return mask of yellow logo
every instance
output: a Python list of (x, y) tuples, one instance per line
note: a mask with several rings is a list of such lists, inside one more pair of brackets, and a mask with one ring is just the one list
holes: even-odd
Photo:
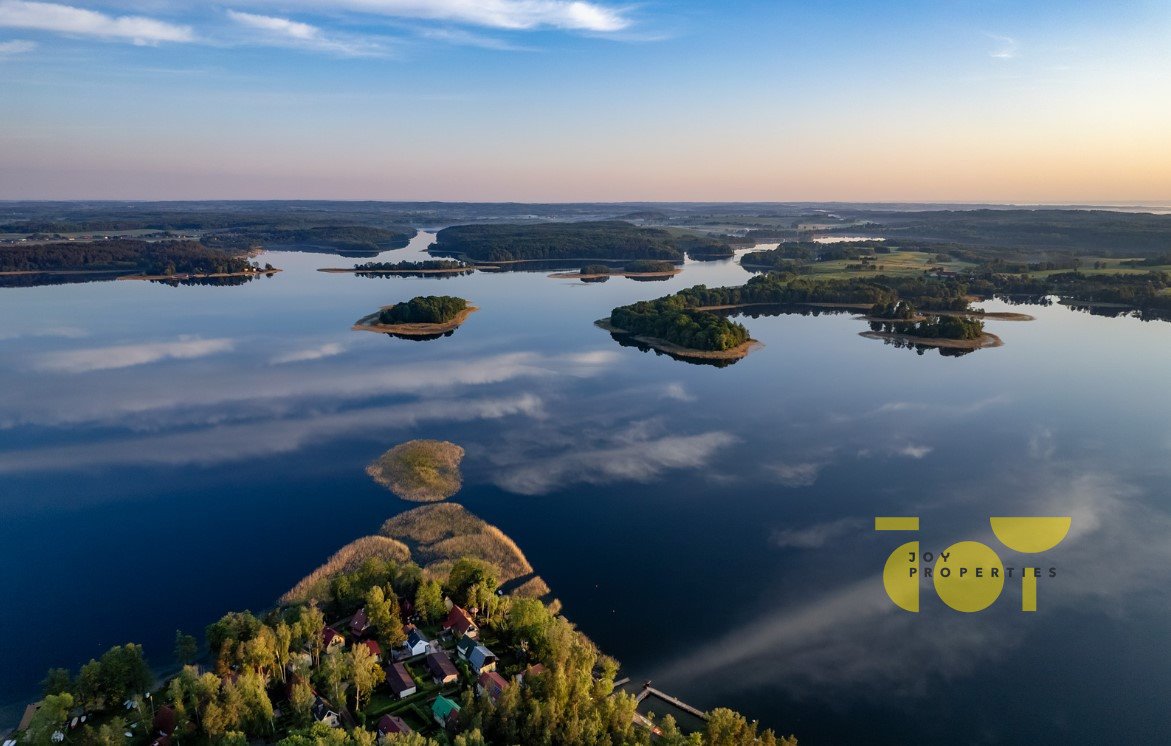
[[(883, 581), (887, 596), (899, 607), (912, 613), (920, 610), (920, 578), (931, 577), (938, 596), (951, 608), (963, 612), (978, 612), (991, 606), (1001, 595), (1006, 579), (1012, 579), (1018, 568), (1005, 567), (996, 551), (981, 542), (963, 541), (953, 544), (938, 554), (921, 552), (919, 540), (900, 545), (888, 556), (883, 573)], [(991, 517), (990, 521), (992, 530), (997, 539), (1010, 549), (1021, 553), (1038, 554), (1053, 548), (1064, 540), (1071, 526), (1071, 517)], [(1022, 585), (1022, 611), (1033, 612), (1037, 607), (1037, 579), (1042, 576), (1041, 568), (1025, 567), (1019, 573)], [(919, 517), (875, 517), (875, 530), (918, 532)], [(1048, 577), (1056, 577), (1056, 568), (1048, 568)]]

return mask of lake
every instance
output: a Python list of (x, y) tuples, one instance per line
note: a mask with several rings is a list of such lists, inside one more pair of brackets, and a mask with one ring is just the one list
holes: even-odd
[[(115, 644), (139, 641), (160, 670), (170, 667), (175, 629), (198, 632), (229, 609), (263, 609), (338, 548), (409, 507), (365, 476), (364, 465), (396, 443), (415, 438), (452, 440), (467, 449), (462, 504), (515, 539), (581, 629), (623, 664), (625, 673), (702, 708), (729, 705), (801, 739), (801, 744), (1171, 742), (1171, 626), (1168, 622), (1171, 563), (1171, 324), (1088, 315), (1057, 305), (1025, 308), (987, 301), (986, 310), (1025, 310), (1037, 320), (988, 322), (1005, 346), (955, 358), (859, 338), (866, 325), (844, 313), (742, 318), (763, 347), (728, 368), (689, 364), (617, 343), (593, 324), (613, 307), (697, 284), (742, 284), (750, 275), (733, 260), (687, 264), (682, 274), (661, 282), (554, 280), (541, 273), (488, 273), (446, 278), (369, 278), (316, 272), (356, 261), (322, 254), (273, 252), (260, 257), (285, 272), (236, 287), (182, 287), (123, 281), (0, 290), (0, 632), (0, 723), (13, 725), (49, 666), (76, 667)], [(914, 539), (936, 554), (958, 540), (983, 541), (1009, 565), (1056, 569), (1038, 582), (1038, 611), (1021, 613), (1021, 583), (1011, 580), (994, 606), (970, 615), (947, 608), (925, 582), (920, 614), (898, 610), (882, 591), (882, 566), (895, 546)], [(448, 338), (416, 342), (350, 330), (352, 323), (379, 307), (420, 294), (462, 295), (481, 309)], [(988, 518), (1019, 515), (1069, 515), (1070, 536), (1040, 557), (1017, 554), (996, 542)], [(874, 516), (920, 516), (918, 535), (874, 532)], [(421, 234), (407, 249), (385, 253), (380, 260), (419, 259), (432, 234)]]

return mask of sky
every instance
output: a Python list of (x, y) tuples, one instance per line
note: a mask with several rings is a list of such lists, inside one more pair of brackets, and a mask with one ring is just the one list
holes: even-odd
[(1161, 0), (918, 0), (622, 1), (594, 0), (123, 0), (61, 3), (0, 0), (0, 199), (350, 199), (512, 201), (954, 201), (1040, 203), (1164, 202), (1171, 199), (1171, 4)]

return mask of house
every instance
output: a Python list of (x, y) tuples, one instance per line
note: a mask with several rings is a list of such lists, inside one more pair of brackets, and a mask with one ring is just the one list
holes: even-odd
[(508, 681), (494, 670), (481, 673), (477, 681), (477, 693), (481, 696), (487, 696), (494, 701), (498, 700), (505, 690), (509, 685)]
[(170, 736), (174, 733), (177, 721), (174, 709), (169, 706), (165, 705), (158, 709), (153, 719), (153, 727), (155, 732), (160, 736)]
[(478, 629), (472, 617), (468, 612), (457, 605), (453, 604), (447, 616), (442, 625), (444, 632), (449, 630), (457, 637), (469, 636), (474, 638), (478, 636)]
[(445, 727), (457, 720), (460, 707), (454, 702), (441, 695), (436, 698), (432, 705), (432, 713), (435, 720), (439, 725)]
[(384, 715), (379, 721), (377, 727), (379, 735), (384, 737), (393, 734), (410, 734), (412, 730), (403, 719), (397, 716), (389, 715)]
[(456, 650), (459, 657), (468, 661), (471, 654), (478, 644), (474, 638), (469, 636), (464, 636), (457, 641)]
[(359, 644), (367, 648), (375, 660), (381, 661), (382, 657), (382, 652), (378, 641), (372, 640), (364, 640)]
[(330, 728), (336, 728), (340, 727), (340, 718), (338, 714), (325, 699), (318, 696), (315, 701), (311, 711), (315, 722), (327, 724)]
[(386, 681), (397, 698), (401, 699), (412, 695), (417, 692), (417, 686), (413, 678), (402, 663), (395, 663), (385, 669), (386, 677)]
[(437, 684), (444, 684), (453, 683), (458, 680), (458, 671), (446, 653), (440, 652), (432, 652), (427, 654), (426, 659), (427, 665), (432, 677)]
[(327, 651), (338, 645), (344, 647), (345, 643), (345, 637), (335, 629), (326, 627), (323, 633), (324, 646)]
[(358, 637), (365, 635), (372, 626), (367, 616), (364, 606), (356, 612), (349, 623), (349, 628), (352, 634)]
[(525, 678), (542, 675), (546, 670), (543, 664), (538, 663), (538, 664), (528, 666), (523, 672), (516, 675), (517, 682), (523, 684)]
[(489, 649), (482, 645), (477, 645), (468, 657), (468, 661), (473, 671), (478, 674), (485, 671), (494, 671), (497, 664), (497, 658)]
[(428, 650), (430, 641), (416, 628), (412, 626), (408, 628), (407, 641), (404, 647), (407, 651), (409, 656), (414, 656), (423, 654)]

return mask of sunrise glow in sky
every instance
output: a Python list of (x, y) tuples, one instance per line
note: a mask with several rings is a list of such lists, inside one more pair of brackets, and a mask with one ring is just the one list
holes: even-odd
[(85, 199), (292, 198), (563, 201), (682, 200), (790, 200), (1088, 202), (1171, 200), (1171, 3), (1152, 0), (1057, 0), (768, 1), (366, 0), (224, 0), (121, 0), (59, 3), (0, 0), (0, 199)]

